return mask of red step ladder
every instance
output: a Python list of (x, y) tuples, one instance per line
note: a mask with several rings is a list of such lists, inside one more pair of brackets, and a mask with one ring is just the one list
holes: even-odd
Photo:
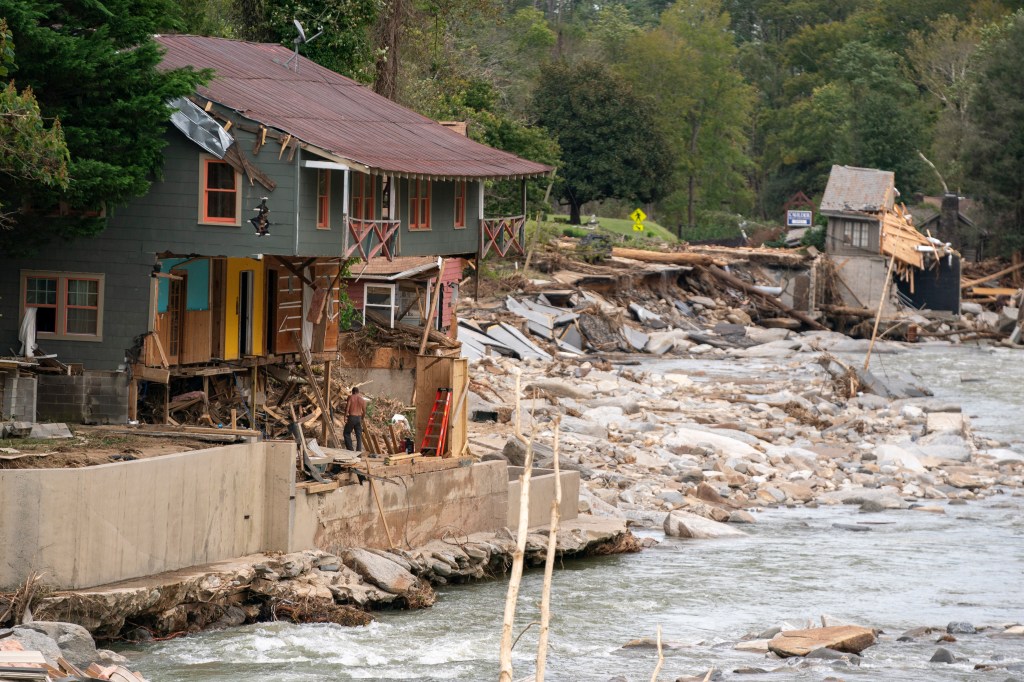
[(452, 388), (441, 388), (436, 391), (435, 399), (421, 444), (420, 449), (421, 454), (425, 456), (443, 456), (445, 448), (453, 392)]

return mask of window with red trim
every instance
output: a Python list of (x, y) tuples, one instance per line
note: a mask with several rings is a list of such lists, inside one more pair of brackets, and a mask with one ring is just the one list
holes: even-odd
[(411, 179), (409, 183), (410, 191), (410, 207), (409, 230), (430, 230), (430, 195), (431, 189), (429, 180), (419, 179)]
[(466, 228), (466, 205), (467, 185), (466, 181), (457, 181), (455, 184), (455, 203), (454, 228)]
[(353, 218), (369, 220), (375, 219), (376, 177), (359, 173), (353, 173), (351, 177), (351, 199), (350, 214)]
[(317, 180), (317, 220), (316, 227), (320, 229), (329, 229), (330, 225), (330, 171), (326, 169), (319, 169)]
[(36, 319), (36, 333), (42, 338), (100, 340), (102, 324), (103, 275), (27, 272), (22, 274), (22, 308), (26, 311), (34, 308)]
[(238, 211), (238, 190), (236, 174), (234, 170), (228, 163), (214, 159), (204, 159), (203, 212), (203, 222), (237, 224), (239, 220)]

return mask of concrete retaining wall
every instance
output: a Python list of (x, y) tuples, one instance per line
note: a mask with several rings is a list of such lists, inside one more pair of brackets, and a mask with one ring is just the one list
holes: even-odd
[[(530, 494), (529, 527), (550, 525), (551, 504), (555, 496), (555, 482), (554, 471), (550, 469), (535, 469), (531, 475)], [(561, 471), (561, 521), (569, 520), (578, 518), (578, 507), (580, 476), (578, 471)], [(519, 523), (522, 467), (508, 467), (509, 487), (508, 511), (506, 523), (509, 528), (516, 532)]]
[(0, 589), (11, 589), (34, 571), (42, 572), (47, 583), (60, 588), (82, 588), (235, 557), (261, 551), (288, 550), (290, 522), (289, 500), (294, 490), (294, 446), (289, 443), (251, 443), (77, 469), (34, 469), (0, 470)]
[[(399, 477), (395, 483), (376, 482), (387, 521), (396, 546), (410, 548), (444, 536), (448, 532), (458, 536), (481, 531), (494, 531), (506, 525), (509, 488), (505, 462), (489, 461), (455, 469)], [(388, 548), (388, 539), (369, 484), (344, 486), (331, 492), (311, 495), (297, 494), (295, 502), (295, 518), (291, 552), (314, 547), (335, 553), (342, 547), (358, 546)]]

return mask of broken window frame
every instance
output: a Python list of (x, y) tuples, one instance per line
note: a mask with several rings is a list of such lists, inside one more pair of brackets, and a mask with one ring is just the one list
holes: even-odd
[[(229, 226), (241, 226), (242, 183), (240, 174), (231, 167), (228, 163), (208, 154), (200, 154), (199, 213), (198, 223), (206, 225)], [(234, 198), (234, 218), (223, 216), (210, 216), (209, 210), (210, 193), (232, 194)], [(222, 165), (230, 169), (234, 181), (232, 189), (208, 187), (209, 177), (209, 168), (214, 165)]]
[(330, 229), (330, 199), (331, 177), (329, 169), (317, 169), (317, 214), (316, 229)]
[[(396, 309), (396, 288), (395, 284), (388, 284), (376, 282), (365, 282), (363, 292), (363, 324), (366, 325), (366, 312), (367, 308), (372, 308), (376, 310), (388, 310), (389, 328), (394, 328)], [(389, 303), (386, 305), (379, 303), (370, 303), (370, 289), (372, 288), (389, 291)]]
[[(76, 273), (24, 270), (21, 273), (20, 296), (21, 310), (20, 318), (24, 319), (25, 311), (30, 308), (43, 309), (51, 309), (55, 311), (54, 331), (39, 330), (39, 315), (37, 311), (36, 337), (41, 340), (84, 341), (102, 342), (103, 338), (103, 324), (105, 275), (98, 273)], [(28, 285), (30, 280), (47, 280), (55, 283), (55, 303), (28, 303)], [(72, 332), (68, 331), (69, 312), (79, 310), (95, 311), (95, 333)], [(95, 296), (95, 306), (71, 301), (71, 282), (89, 282), (95, 284), (95, 291), (85, 291), (87, 297)]]

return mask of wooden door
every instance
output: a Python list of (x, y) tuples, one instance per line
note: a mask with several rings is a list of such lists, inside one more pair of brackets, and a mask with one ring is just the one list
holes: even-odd
[(268, 318), (273, 324), (274, 352), (278, 354), (285, 354), (298, 352), (297, 337), (301, 336), (302, 324), (302, 298), (303, 284), (299, 277), (282, 267), (273, 266), (277, 282), (275, 306)]

